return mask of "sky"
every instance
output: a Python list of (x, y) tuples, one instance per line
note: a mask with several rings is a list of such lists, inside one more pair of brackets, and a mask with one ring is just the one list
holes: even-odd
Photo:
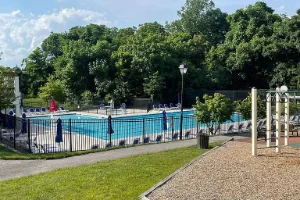
[[(166, 21), (170, 22), (178, 19), (177, 12), (184, 4), (186, 0), (0, 0), (0, 52), (3, 53), (0, 61), (0, 65), (12, 67), (17, 66), (21, 67), (22, 61), (25, 58), (37, 47), (41, 45), (42, 41), (52, 32), (65, 32), (74, 26), (84, 26), (91, 23), (98, 24), (103, 24), (109, 27), (116, 27), (120, 28), (136, 26), (143, 23), (156, 21), (164, 25)], [(300, 0), (264, 0), (268, 5), (274, 9), (276, 13), (292, 16), (300, 6)], [(214, 0), (216, 7), (229, 14), (240, 8), (244, 8), (250, 4), (254, 4), (256, 0)]]

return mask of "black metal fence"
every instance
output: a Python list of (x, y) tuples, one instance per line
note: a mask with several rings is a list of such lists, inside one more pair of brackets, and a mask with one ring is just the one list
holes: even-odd
[[(78, 119), (62, 119), (62, 142), (56, 142), (57, 130), (57, 115), (55, 119), (43, 118), (30, 118), (24, 119), (4, 114), (0, 114), (0, 124), (2, 127), (0, 137), (0, 141), (9, 146), (22, 152), (41, 153), (47, 153), (67, 151), (82, 151), (92, 149), (99, 149), (117, 146), (124, 146), (139, 145), (151, 143), (166, 142), (177, 140), (180, 138), (179, 132), (180, 124), (180, 115), (167, 117), (167, 121), (163, 121), (163, 117), (152, 118), (142, 117), (132, 117), (126, 118), (122, 117), (97, 119), (81, 119), (79, 116)], [(191, 115), (185, 115), (183, 119), (183, 132), (182, 139), (188, 139), (195, 138), (198, 133), (210, 132), (205, 124), (197, 123), (195, 116)], [(235, 118), (235, 122), (229, 121), (217, 129), (216, 134), (223, 134), (242, 131), (242, 127), (247, 125), (242, 123), (240, 118)], [(111, 132), (109, 124), (111, 124), (112, 131)]]

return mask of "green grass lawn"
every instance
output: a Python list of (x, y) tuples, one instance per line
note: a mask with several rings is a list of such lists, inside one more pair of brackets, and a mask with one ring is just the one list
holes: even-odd
[[(0, 182), (0, 199), (10, 200), (11, 199), (45, 199), (49, 200), (60, 199), (114, 199), (138, 199), (139, 195), (193, 159), (207, 151), (198, 149), (195, 145), (192, 147), (182, 148), (155, 153), (134, 156), (110, 161), (102, 162), (95, 164), (57, 170), (37, 175), (21, 178), (3, 181)], [(220, 143), (214, 143), (214, 147)]]

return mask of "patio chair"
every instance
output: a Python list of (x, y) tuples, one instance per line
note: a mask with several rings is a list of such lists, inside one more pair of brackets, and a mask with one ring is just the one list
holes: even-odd
[(48, 112), (46, 108), (44, 107), (42, 107), (41, 110), (41, 114), (47, 114)]
[(150, 137), (148, 136), (146, 137), (144, 137), (143, 142), (139, 142), (139, 144), (145, 144), (149, 143), (150, 139)]
[(105, 146), (105, 148), (111, 148), (111, 144), (109, 143), (108, 142)]
[(169, 110), (170, 109), (168, 105), (166, 104), (164, 104), (164, 108), (167, 110)]
[(28, 114), (32, 115), (36, 113), (35, 112), (34, 108), (30, 108)]
[(38, 108), (35, 109), (35, 114), (37, 114), (37, 115), (41, 114), (40, 109)]
[(189, 138), (191, 132), (189, 131), (187, 131), (184, 136), (184, 138)]
[(225, 129), (221, 130), (220, 128), (219, 132), (222, 134), (226, 134), (234, 132), (233, 131), (233, 125), (231, 125), (227, 128), (229, 129)]
[(168, 140), (177, 140), (178, 138), (178, 133), (177, 132), (175, 133), (174, 134), (171, 138), (169, 137), (165, 138)]
[(138, 145), (140, 140), (140, 138), (135, 138), (132, 144), (133, 145)]
[(162, 104), (159, 104), (159, 109), (160, 111), (164, 110), (164, 108)]
[(243, 130), (242, 129), (244, 125), (244, 123), (242, 123), (238, 125), (238, 128), (233, 128), (234, 133), (235, 132), (239, 132)]
[(249, 131), (252, 125), (251, 121), (250, 123), (249, 121), (247, 125), (248, 126), (242, 127), (242, 131), (245, 132)]
[(104, 104), (100, 104), (100, 109), (104, 110), (105, 109), (105, 105)]
[(177, 107), (172, 104), (174, 103), (170, 103), (170, 108), (169, 106), (170, 110), (179, 109)]
[(28, 112), (26, 108), (25, 108), (23, 108), (23, 114), (24, 112), (27, 116)]
[(179, 104), (176, 104), (177, 109), (181, 109), (181, 103), (177, 103)]
[(69, 112), (69, 110), (65, 110), (63, 106), (62, 106), (58, 109), (62, 112)]
[(127, 141), (123, 140), (120, 140), (119, 143), (119, 147), (124, 146), (125, 146), (125, 142)]
[(121, 109), (126, 109), (126, 104), (124, 103), (121, 104)]
[(162, 138), (162, 135), (157, 135), (156, 139), (154, 140), (150, 140), (150, 142), (154, 142), (158, 143), (161, 142)]

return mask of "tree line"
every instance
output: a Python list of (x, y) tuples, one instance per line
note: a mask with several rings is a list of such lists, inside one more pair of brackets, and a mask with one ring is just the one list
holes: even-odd
[(77, 26), (64, 33), (51, 33), (23, 62), (23, 69), (19, 70), (22, 93), (29, 97), (40, 97), (48, 100), (52, 95), (62, 102), (66, 101), (75, 102), (83, 101), (88, 102), (94, 99), (113, 100), (117, 103), (126, 102), (134, 97), (150, 97), (156, 101), (172, 95), (176, 95), (181, 89), (181, 75), (178, 68), (181, 63), (188, 67), (188, 72), (184, 76), (185, 91), (189, 92), (199, 89), (225, 89), (232, 90), (247, 89), (251, 87), (264, 88), (275, 88), (276, 86), (287, 85), (292, 89), (300, 89), (300, 10), (293, 16), (280, 15), (275, 13), (273, 9), (263, 2), (258, 2), (243, 9), (239, 9), (229, 15), (216, 8), (212, 0), (187, 0), (178, 13), (179, 18), (172, 22), (168, 22), (164, 25), (155, 22), (145, 23), (136, 27), (131, 27), (119, 29), (114, 27), (110, 28), (103, 25), (90, 24), (83, 27)]

